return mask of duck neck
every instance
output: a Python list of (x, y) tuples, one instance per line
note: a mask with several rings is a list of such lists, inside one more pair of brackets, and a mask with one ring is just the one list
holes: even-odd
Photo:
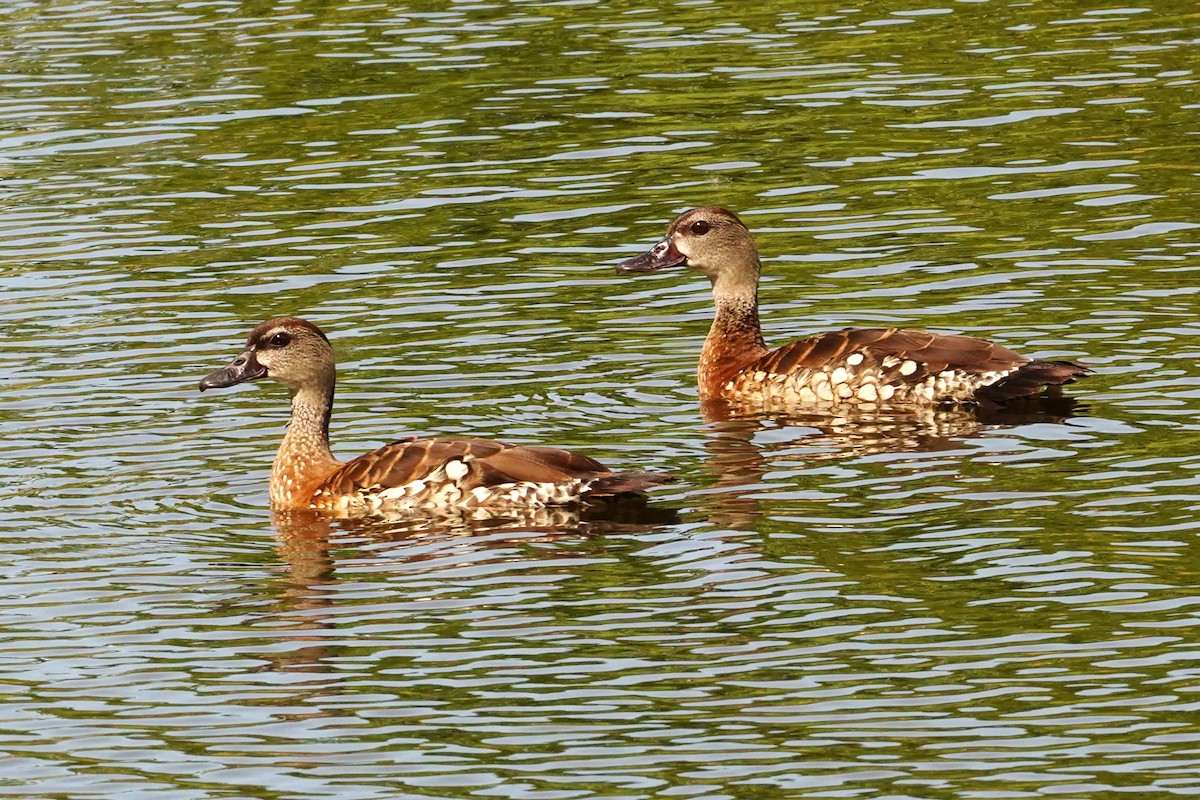
[(294, 392), (292, 398), (292, 412), (286, 433), (273, 464), (270, 483), (270, 496), (272, 507), (276, 509), (308, 508), (317, 488), (340, 463), (332, 454), (329, 445), (329, 427), (334, 391), (333, 382), (324, 387), (302, 387)]
[(725, 392), (724, 386), (735, 375), (768, 352), (762, 335), (758, 311), (757, 268), (747, 275), (737, 276), (719, 276), (712, 281), (716, 313), (702, 350), (698, 367), (699, 392), (702, 398), (721, 397)]

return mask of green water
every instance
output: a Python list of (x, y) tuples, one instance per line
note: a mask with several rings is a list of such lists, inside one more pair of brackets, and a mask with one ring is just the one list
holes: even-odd
[[(1185, 4), (825, 3), (119, 3), (0, 2), (0, 645), (0, 792), (15, 797), (205, 800), (209, 798), (901, 798), (1162, 797), (1200, 794), (1197, 649), (1200, 397), (1196, 317), (1197, 14)], [(954, 415), (933, 426), (892, 419), (870, 426), (818, 418), (711, 421), (696, 404), (693, 366), (712, 311), (707, 283), (691, 274), (617, 277), (612, 266), (656, 239), (677, 211), (704, 203), (730, 206), (751, 226), (764, 256), (763, 315), (769, 343), (846, 325), (905, 325), (979, 334), (1030, 355), (1085, 360), (1096, 373), (1073, 388), (1074, 416), (986, 422)], [(270, 517), (265, 479), (287, 412), (285, 392), (271, 385), (198, 395), (195, 382), (234, 355), (252, 325), (277, 313), (308, 316), (329, 331), (340, 360), (334, 448), (346, 457), (403, 435), (473, 435), (573, 447), (620, 467), (672, 471), (682, 481), (655, 493), (657, 524), (517, 524), (467, 533), (426, 518), (355, 525)]]

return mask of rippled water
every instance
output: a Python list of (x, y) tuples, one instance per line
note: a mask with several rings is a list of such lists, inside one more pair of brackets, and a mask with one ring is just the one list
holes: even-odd
[[(1198, 455), (1196, 124), (1199, 25), (1187, 5), (955, 2), (934, 6), (759, 3), (116, 3), (0, 3), (0, 381), (0, 551), (0, 791), (13, 797), (368, 798), (1153, 797), (1200, 794)], [(936, 420), (707, 419), (695, 401), (693, 366), (711, 312), (707, 285), (681, 273), (619, 279), (611, 266), (654, 239), (678, 209), (712, 202), (743, 213), (765, 255), (764, 318), (772, 342), (847, 324), (899, 324), (978, 333), (1031, 355), (1084, 359), (1097, 373), (1074, 389), (1077, 414), (989, 421), (950, 414)], [(656, 522), (536, 519), (471, 531), (426, 519), (354, 524), (269, 516), (266, 475), (288, 409), (278, 386), (198, 396), (196, 380), (231, 357), (252, 324), (278, 313), (308, 315), (330, 331), (342, 364), (334, 444), (346, 456), (404, 434), (470, 434), (576, 447), (620, 466), (675, 471), (682, 482), (655, 494)]]

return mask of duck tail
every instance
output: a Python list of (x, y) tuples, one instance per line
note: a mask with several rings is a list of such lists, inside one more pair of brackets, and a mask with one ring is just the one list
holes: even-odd
[(982, 388), (976, 393), (980, 400), (999, 407), (1014, 399), (1037, 396), (1045, 387), (1056, 393), (1058, 387), (1091, 374), (1092, 370), (1086, 366), (1068, 361), (1033, 360), (1023, 364), (1011, 373), (993, 384)]
[(598, 499), (633, 493), (637, 493), (653, 487), (678, 480), (675, 476), (661, 473), (638, 472), (610, 474), (599, 478), (591, 484), (586, 495), (590, 499)]

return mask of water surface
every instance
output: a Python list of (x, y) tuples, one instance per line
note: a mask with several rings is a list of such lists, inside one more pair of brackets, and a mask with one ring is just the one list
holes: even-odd
[[(1196, 314), (1196, 17), (1179, 4), (954, 2), (940, 5), (795, 3), (97, 3), (0, 5), (0, 332), (1, 549), (0, 784), (10, 796), (93, 798), (370, 798), (1151, 797), (1200, 793), (1200, 725), (1196, 724), (1200, 401)], [(693, 365), (711, 313), (707, 284), (693, 275), (615, 276), (612, 265), (655, 239), (680, 209), (715, 202), (740, 212), (764, 253), (763, 314), (770, 342), (849, 325), (913, 325), (986, 336), (1031, 356), (1086, 360), (1097, 373), (1073, 389), (1077, 413), (989, 422), (953, 414), (934, 420), (710, 419), (695, 400)], [(355, 524), (269, 515), (265, 477), (288, 410), (282, 389), (264, 385), (199, 396), (196, 380), (231, 357), (254, 323), (284, 313), (311, 317), (331, 333), (341, 364), (334, 446), (345, 457), (401, 435), (475, 435), (578, 448), (619, 467), (674, 471), (682, 481), (655, 494), (658, 522), (527, 519), (475, 530), (422, 518)]]

